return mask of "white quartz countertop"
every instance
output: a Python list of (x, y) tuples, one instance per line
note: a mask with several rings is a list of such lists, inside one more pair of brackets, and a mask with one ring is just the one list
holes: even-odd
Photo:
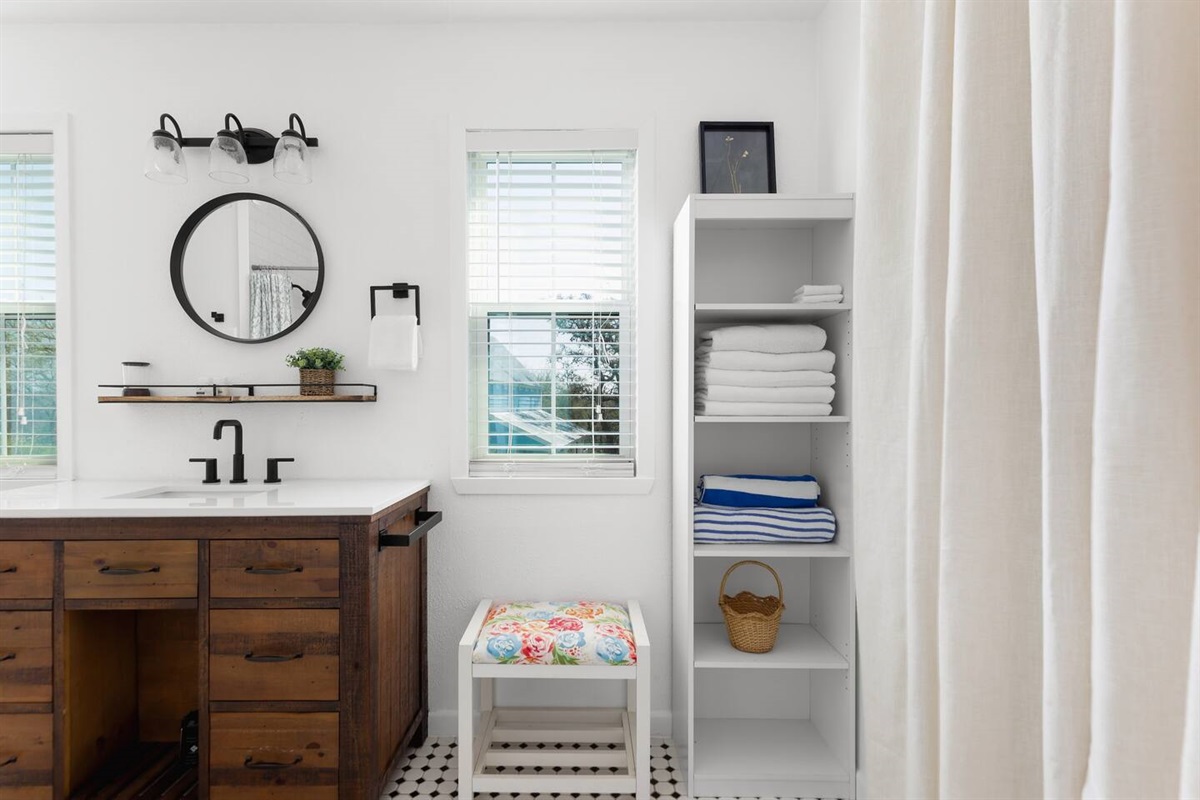
[(141, 517), (219, 517), (346, 516), (373, 515), (429, 487), (431, 481), (422, 479), (352, 480), (286, 480), (278, 484), (249, 483), (204, 485), (198, 481), (93, 481), (89, 480), (54, 482), (16, 488), (0, 481), (0, 518)]

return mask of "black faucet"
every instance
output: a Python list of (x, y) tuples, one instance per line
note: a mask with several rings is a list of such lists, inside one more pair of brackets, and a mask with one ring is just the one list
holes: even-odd
[(241, 421), (230, 419), (224, 419), (217, 422), (214, 428), (213, 437), (216, 441), (221, 439), (223, 428), (227, 426), (233, 426), (235, 433), (235, 451), (233, 457), (233, 476), (229, 483), (234, 484), (247, 483), (244, 472), (243, 431)]

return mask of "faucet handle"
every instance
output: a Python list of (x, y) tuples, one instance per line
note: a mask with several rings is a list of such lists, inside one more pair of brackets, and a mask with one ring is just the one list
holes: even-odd
[(190, 458), (189, 462), (205, 464), (205, 478), (202, 482), (206, 484), (221, 483), (217, 473), (217, 458)]
[(290, 463), (295, 461), (295, 458), (290, 457), (288, 458), (267, 458), (267, 476), (263, 483), (273, 484), (282, 482), (279, 476), (278, 467), (278, 463)]

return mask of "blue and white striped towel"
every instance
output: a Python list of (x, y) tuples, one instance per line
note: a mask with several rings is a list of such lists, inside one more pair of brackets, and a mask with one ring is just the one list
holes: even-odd
[(800, 508), (815, 507), (820, 496), (820, 487), (812, 475), (788, 476), (777, 476), (741, 474), (737, 475), (703, 475), (700, 480), (699, 502), (703, 505), (745, 508)]
[(726, 508), (695, 505), (693, 519), (694, 539), (696, 543), (728, 544), (733, 543), (819, 543), (833, 540), (836, 533), (836, 522), (833, 512), (826, 508), (782, 509), (754, 508)]

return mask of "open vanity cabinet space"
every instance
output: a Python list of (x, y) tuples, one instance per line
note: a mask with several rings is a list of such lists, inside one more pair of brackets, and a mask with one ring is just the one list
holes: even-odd
[[(690, 195), (674, 224), (673, 375), (673, 738), (687, 762), (688, 796), (855, 798), (855, 613), (850, 406), (852, 339), (853, 197), (849, 196), (716, 195)], [(827, 331), (826, 349), (836, 353), (833, 415), (822, 417), (703, 417), (694, 414), (695, 350), (702, 331), (730, 324), (813, 323)], [(823, 491), (820, 504), (833, 510), (837, 519), (837, 538), (822, 544), (693, 544), (693, 498), (701, 474), (815, 474)], [(717, 600), (723, 573), (744, 558), (764, 561), (780, 574), (786, 608), (775, 648), (766, 654), (741, 653), (730, 645)], [(746, 589), (763, 596), (779, 593), (767, 571), (748, 566), (733, 572), (726, 594)], [(789, 302), (798, 286), (809, 284), (842, 284), (844, 302), (816, 307)]]
[[(240, 497), (150, 500), (140, 509), (138, 494), (117, 494), (109, 483), (86, 499), (88, 481), (16, 490), (0, 504), (0, 798), (7, 800), (68, 800), (72, 798), (258, 798), (376, 800), (404, 747), (424, 740), (427, 731), (426, 592), (427, 533), (441, 518), (427, 509), (428, 481), (298, 481), (261, 491), (259, 505)], [(183, 756), (181, 722), (195, 711), (194, 758)], [(31, 492), (25, 510), (15, 496)], [(41, 497), (52, 509), (36, 510)]]

